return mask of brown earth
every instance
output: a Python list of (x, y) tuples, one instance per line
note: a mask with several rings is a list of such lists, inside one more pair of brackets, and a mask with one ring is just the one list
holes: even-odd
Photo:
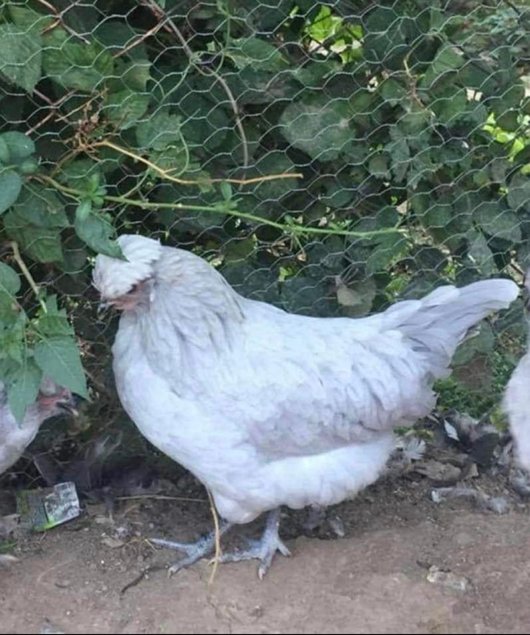
[[(211, 569), (205, 561), (168, 579), (164, 570), (154, 571), (123, 594), (121, 590), (147, 566), (173, 562), (177, 554), (152, 547), (146, 537), (160, 535), (189, 540), (212, 525), (207, 502), (173, 501), (147, 497), (123, 502), (111, 522), (102, 505), (88, 505), (84, 517), (43, 534), (19, 540), (15, 553), (20, 560), (0, 573), (0, 633), (377, 633), (527, 633), (530, 626), (530, 519), (527, 506), (512, 496), (510, 513), (499, 515), (478, 510), (468, 501), (432, 504), (427, 481), (387, 477), (355, 499), (330, 511), (329, 518), (346, 536), (338, 538), (328, 524), (313, 537), (302, 536), (303, 513), (288, 512), (281, 529), (294, 556), (289, 559), (278, 557), (263, 582), (258, 581), (255, 562), (220, 565), (213, 586), (207, 585)], [(237, 541), (237, 530), (228, 542)], [(499, 494), (498, 482), (491, 487)]]

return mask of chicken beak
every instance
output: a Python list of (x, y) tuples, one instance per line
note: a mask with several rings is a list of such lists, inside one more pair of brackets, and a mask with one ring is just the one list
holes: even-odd
[(76, 395), (72, 395), (68, 398), (58, 402), (57, 405), (60, 409), (65, 411), (65, 413), (75, 417), (79, 416), (78, 406), (82, 399)]
[(107, 313), (110, 308), (111, 304), (109, 302), (105, 301), (101, 301), (98, 306), (97, 313), (97, 318), (100, 319)]

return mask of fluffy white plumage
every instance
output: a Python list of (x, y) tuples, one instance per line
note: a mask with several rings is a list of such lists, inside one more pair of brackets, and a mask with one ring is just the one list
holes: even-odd
[(34, 439), (42, 423), (49, 418), (64, 413), (64, 408), (70, 411), (74, 409), (75, 401), (70, 391), (59, 387), (46, 377), (41, 384), (39, 394), (35, 402), (27, 408), (24, 418), (21, 422), (17, 422), (7, 403), (7, 396), (4, 385), (0, 381), (0, 474), (7, 470), (20, 458), (27, 447)]
[(123, 406), (140, 430), (154, 445), (195, 474), (211, 491), (220, 514), (230, 522), (247, 523), (263, 512), (284, 505), (295, 508), (311, 505), (328, 506), (349, 497), (378, 478), (394, 446), (393, 428), (411, 423), (430, 412), (436, 400), (431, 387), (435, 379), (448, 375), (451, 356), (469, 329), (491, 312), (507, 307), (518, 295), (517, 285), (507, 280), (488, 280), (459, 289), (449, 286), (439, 288), (421, 300), (397, 303), (385, 312), (363, 319), (307, 317), (288, 313), (267, 304), (246, 299), (236, 293), (213, 267), (194, 254), (139, 236), (122, 236), (119, 242), (129, 263), (98, 255), (93, 278), (103, 300), (124, 309), (113, 349), (116, 383)]
[[(508, 416), (511, 431), (515, 444), (517, 460), (521, 467), (530, 472), (530, 349), (521, 359), (508, 382), (505, 392), (503, 402), (503, 408)], [(530, 293), (530, 270), (526, 277), (525, 286)]]

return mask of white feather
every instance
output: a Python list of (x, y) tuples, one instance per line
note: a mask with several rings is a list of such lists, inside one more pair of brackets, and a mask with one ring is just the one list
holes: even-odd
[[(22, 455), (24, 451), (34, 439), (41, 425), (48, 418), (60, 413), (55, 407), (47, 408), (41, 407), (37, 401), (28, 407), (21, 422), (17, 422), (7, 402), (7, 395), (4, 384), (0, 380), (0, 474), (10, 468)], [(42, 395), (49, 397), (57, 393), (59, 389), (56, 383), (45, 377), (42, 381), (40, 391)]]
[[(503, 400), (503, 408), (509, 419), (510, 429), (515, 442), (515, 451), (518, 463), (525, 471), (530, 472), (530, 350), (526, 352), (519, 362), (510, 379), (506, 388)], [(530, 292), (530, 270), (526, 277), (526, 290)]]
[[(436, 378), (447, 375), (451, 355), (468, 330), (492, 311), (506, 307), (517, 297), (517, 285), (507, 280), (486, 281), (460, 289), (445, 286), (419, 301), (403, 302), (376, 316), (356, 320), (344, 318), (321, 319), (290, 314), (266, 304), (248, 300), (236, 294), (214, 268), (191, 253), (162, 246), (157, 260), (149, 262), (152, 269), (148, 299), (122, 315), (113, 351), (116, 383), (123, 406), (140, 430), (154, 445), (194, 473), (212, 492), (220, 514), (230, 521), (243, 523), (282, 504), (295, 508), (338, 503), (374, 481), (382, 471), (394, 445), (393, 428), (411, 424), (431, 410), (436, 400), (431, 386)], [(127, 286), (114, 279), (122, 274), (129, 284), (138, 268), (129, 253), (130, 262), (117, 269), (114, 261), (98, 257), (96, 265), (100, 290)], [(102, 299), (112, 300), (113, 295), (106, 290)]]

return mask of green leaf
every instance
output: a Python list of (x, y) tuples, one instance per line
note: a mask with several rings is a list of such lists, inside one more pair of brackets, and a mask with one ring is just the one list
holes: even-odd
[(491, 327), (488, 323), (484, 322), (480, 326), (478, 332), (469, 337), (458, 347), (457, 351), (452, 360), (452, 365), (457, 366), (462, 365), (470, 361), (478, 354), (487, 354), (492, 351), (495, 343), (495, 337)]
[(366, 315), (371, 309), (377, 291), (374, 279), (370, 278), (362, 281), (356, 281), (346, 286), (339, 278), (336, 288), (337, 302), (345, 308), (345, 312), (348, 316), (353, 317)]
[(352, 185), (352, 181), (349, 175), (341, 177), (333, 175), (328, 178), (323, 178), (322, 183), (324, 190), (319, 196), (320, 200), (323, 204), (335, 209), (343, 209), (347, 207), (356, 196), (356, 190)]
[(284, 281), (281, 286), (281, 292), (282, 308), (290, 312), (299, 313), (314, 316), (322, 316), (331, 315), (338, 310), (337, 304), (329, 297), (329, 285), (322, 280), (318, 280), (299, 273), (297, 275), (289, 278)]
[(319, 88), (324, 84), (326, 79), (333, 76), (341, 70), (341, 64), (335, 60), (325, 60), (327, 61), (310, 62), (304, 66), (298, 66), (293, 69), (293, 75), (297, 81), (309, 88)]
[(413, 261), (413, 265), (411, 262), (411, 267), (414, 267), (416, 271), (421, 271), (432, 272), (440, 274), (444, 270), (448, 263), (447, 257), (440, 249), (423, 244), (419, 244), (412, 247), (410, 257)]
[(398, 124), (399, 130), (403, 132), (405, 136), (412, 137), (412, 141), (419, 139), (420, 133), (430, 128), (431, 120), (431, 114), (427, 109), (423, 108), (416, 104), (414, 104), (401, 117)]
[(285, 109), (280, 119), (281, 130), (284, 137), (295, 147), (306, 152), (311, 158), (323, 161), (330, 161), (336, 159), (353, 144), (354, 136), (350, 127), (350, 117), (347, 103), (343, 100), (331, 100), (325, 96), (302, 102), (294, 102)]
[(507, 131), (514, 132), (518, 130), (521, 124), (520, 111), (514, 109), (512, 110), (503, 112), (497, 116), (497, 124), (503, 131)]
[(449, 73), (453, 73), (463, 65), (465, 61), (464, 56), (457, 51), (455, 47), (449, 45), (439, 49), (431, 65), (419, 83), (420, 88), (432, 89), (433, 84)]
[(26, 91), (31, 93), (41, 77), (42, 55), (42, 45), (40, 33), (25, 33), (20, 27), (7, 23), (0, 26), (0, 72), (7, 80)]
[(427, 208), (421, 216), (421, 223), (427, 228), (444, 228), (450, 223), (453, 218), (453, 207), (449, 204), (437, 204), (435, 203)]
[(233, 196), (233, 192), (231, 184), (225, 181), (220, 184), (220, 191), (224, 200), (227, 201), (227, 202), (231, 200)]
[(74, 336), (74, 330), (69, 322), (65, 309), (58, 309), (56, 296), (48, 296), (45, 301), (47, 310), (47, 313), (42, 312), (39, 316), (37, 324), (38, 332), (46, 338), (60, 336)]
[(31, 175), (36, 173), (39, 167), (39, 163), (38, 159), (32, 157), (25, 160), (20, 164), (19, 169), (22, 175)]
[(110, 52), (97, 43), (93, 42), (85, 44), (65, 40), (55, 47), (46, 47), (44, 51), (43, 66), (46, 74), (53, 80), (65, 88), (79, 90), (85, 92), (91, 92), (98, 88), (102, 88), (102, 84), (105, 79), (113, 75), (114, 61)]
[(16, 299), (16, 295), (20, 289), (21, 283), (19, 276), (13, 269), (4, 263), (0, 263), (0, 304), (12, 305)]
[[(139, 39), (143, 32), (134, 30), (127, 22), (116, 19), (107, 19), (96, 26), (93, 34), (95, 39), (113, 54), (122, 53), (124, 48), (129, 47), (126, 53), (127, 57), (136, 60), (143, 61), (148, 59), (145, 43)], [(134, 42), (135, 46), (128, 46)]]
[(160, 110), (144, 122), (143, 120), (136, 128), (136, 136), (139, 147), (143, 149), (146, 148), (162, 151), (177, 141), (179, 148), (182, 144), (181, 133), (181, 118), (175, 115), (170, 115), (166, 110)]
[(21, 163), (35, 153), (36, 148), (32, 139), (23, 133), (16, 131), (9, 131), (0, 135), (0, 137), (7, 146), (9, 151), (9, 160), (14, 163), (20, 164)]
[(225, 245), (224, 250), (223, 267), (230, 263), (247, 262), (255, 253), (256, 249), (256, 245), (253, 239), (247, 238), (248, 239), (236, 240), (231, 240)]
[(465, 60), (464, 55), (455, 48), (451, 46), (447, 46), (441, 48), (437, 53), (435, 58), (431, 66), (433, 73), (439, 75), (445, 72), (458, 69), (463, 65)]
[(38, 325), (39, 332), (47, 337), (66, 336), (73, 336), (74, 332), (65, 314), (62, 316), (57, 314), (53, 315), (45, 314), (39, 318)]
[(34, 355), (35, 361), (45, 375), (49, 377), (58, 384), (85, 398), (88, 397), (86, 381), (77, 346), (72, 338), (58, 337), (44, 339), (37, 343), (34, 349)]
[(182, 96), (178, 105), (178, 111), (182, 118), (182, 131), (186, 142), (191, 147), (195, 146), (200, 152), (211, 151), (221, 146), (226, 139), (228, 129), (232, 124), (226, 111), (221, 104), (217, 104), (195, 92)]
[(22, 187), (22, 179), (20, 175), (13, 170), (8, 169), (0, 171), (0, 214), (4, 212), (14, 204), (18, 198)]
[[(285, 196), (292, 192), (296, 188), (298, 181), (297, 179), (277, 179), (258, 183), (254, 186), (251, 191), (241, 193), (244, 201), (248, 197), (249, 201), (256, 200), (255, 204), (259, 206), (261, 202), (265, 202), (267, 207), (279, 201)], [(277, 150), (271, 150), (257, 160), (253, 166), (248, 171), (246, 176), (250, 178), (264, 176), (276, 173), (287, 173), (296, 171), (295, 165), (285, 152)], [(260, 213), (267, 215), (265, 207)]]
[(379, 239), (378, 243), (366, 261), (366, 272), (370, 275), (383, 272), (390, 266), (403, 257), (408, 250), (408, 244), (406, 239), (398, 234), (394, 234)]
[(370, 158), (368, 165), (368, 171), (373, 175), (380, 178), (390, 179), (389, 161), (387, 156), (383, 154), (376, 154)]
[(8, 388), (8, 403), (15, 418), (18, 422), (22, 422), (27, 407), (34, 403), (37, 397), (42, 379), (43, 373), (41, 369), (30, 359), (26, 358), (23, 365), (18, 368), (10, 377), (10, 384)]
[(391, 168), (395, 178), (399, 182), (403, 181), (407, 174), (410, 165), (411, 153), (407, 142), (404, 136), (395, 128), (394, 140), (389, 143), (384, 147), (391, 160)]
[(108, 120), (114, 124), (118, 130), (125, 130), (135, 125), (146, 111), (149, 105), (150, 100), (149, 95), (139, 93), (127, 88), (117, 92), (109, 93), (105, 101), (104, 112)]
[[(487, 167), (488, 168), (488, 172), (492, 181), (499, 184), (504, 185), (506, 180), (506, 174), (510, 167), (510, 163), (506, 159), (502, 157), (494, 157)], [(508, 202), (511, 208), (511, 203), (508, 197)]]
[(63, 257), (60, 231), (70, 225), (62, 203), (55, 193), (51, 190), (26, 184), (19, 198), (10, 211), (5, 214), (4, 219), (5, 230), (12, 239), (18, 242), (22, 250), (36, 260), (42, 262), (60, 262)]
[[(277, 101), (288, 103), (300, 93), (300, 86), (295, 80), (293, 72), (279, 72), (260, 70), (256, 70), (249, 66), (235, 73), (227, 74), (227, 83), (232, 93), (237, 95), (237, 101), (241, 106), (265, 104)], [(221, 97), (221, 94), (215, 95), (216, 91), (207, 91), (213, 93), (212, 97), (217, 96), (217, 103), (226, 103), (225, 97)]]
[(386, 102), (393, 106), (403, 103), (408, 97), (408, 88), (398, 81), (392, 78), (388, 78), (381, 85), (380, 92), (381, 90), (381, 95)]
[[(10, 374), (15, 371), (17, 367), (23, 364), (26, 356), (26, 338), (25, 334), (27, 318), (25, 313), (21, 311), (14, 311), (11, 306), (9, 311), (2, 311), (1, 315), (2, 319), (0, 323), (0, 360), (2, 360), (0, 371), (2, 378), (9, 378)], [(0, 309), (8, 308), (0, 305)]]
[(64, 228), (70, 225), (64, 209), (64, 205), (55, 191), (44, 187), (26, 184), (23, 189), (22, 193), (15, 206), (15, 210), (25, 218), (26, 222), (42, 227), (57, 228)]
[(526, 240), (519, 244), (517, 248), (517, 260), (521, 267), (526, 271), (530, 268), (530, 241)]
[(288, 68), (288, 63), (278, 48), (270, 43), (258, 38), (250, 37), (232, 40), (230, 45), (224, 52), (236, 65), (240, 69), (250, 66), (253, 70), (280, 71)]
[(92, 201), (89, 199), (83, 199), (80, 203), (76, 209), (75, 215), (76, 221), (83, 222), (87, 219), (90, 214), (92, 210)]
[(485, 276), (490, 276), (498, 272), (491, 249), (489, 247), (486, 239), (483, 234), (475, 229), (471, 229), (467, 232), (468, 246), (468, 255), (477, 269)]
[(323, 5), (315, 15), (311, 22), (306, 28), (307, 34), (314, 40), (318, 42), (323, 42), (334, 36), (340, 31), (344, 24), (343, 19), (338, 16), (333, 14), (329, 6)]
[(11, 211), (4, 216), (4, 223), (6, 231), (10, 237), (21, 245), (22, 250), (35, 260), (46, 263), (51, 262), (60, 262), (63, 258), (62, 243), (59, 232), (55, 229), (51, 228), (44, 228), (32, 225), (27, 225), (19, 215)]
[(464, 89), (460, 89), (455, 94), (450, 94), (445, 97), (434, 100), (431, 107), (441, 122), (450, 125), (454, 123), (459, 117), (464, 116), (468, 113), (467, 104), (468, 104), (466, 94)]
[(407, 53), (406, 36), (402, 27), (403, 17), (399, 15), (397, 11), (389, 7), (378, 7), (370, 12), (365, 22), (364, 48), (367, 61), (382, 64), (388, 68), (397, 69), (400, 65), (401, 57)]
[(506, 88), (503, 87), (502, 93), (497, 97), (492, 98), (488, 100), (488, 104), (491, 105), (493, 111), (497, 116), (497, 120), (499, 124), (498, 118), (505, 114), (508, 110), (514, 109), (520, 111), (521, 107), (521, 103), (525, 97), (525, 85), (521, 82), (514, 83)]
[(75, 230), (79, 238), (84, 242), (92, 249), (97, 252), (115, 258), (124, 258), (118, 243), (113, 238), (115, 232), (111, 223), (99, 215), (92, 214), (83, 220), (75, 219)]
[[(170, 145), (163, 150), (149, 152), (149, 160), (155, 165), (169, 173), (173, 176), (179, 176), (186, 172), (195, 171), (193, 178), (199, 182), (203, 173), (197, 173), (199, 167), (197, 163), (190, 164), (189, 160), (190, 158), (183, 144)], [(152, 178), (160, 178), (160, 174), (149, 167), (149, 172)], [(204, 180), (208, 180), (208, 175), (204, 172)]]
[(8, 164), (10, 160), (10, 157), (9, 148), (7, 144), (0, 134), (0, 163), (4, 164)]
[(517, 211), (524, 209), (530, 210), (530, 178), (521, 174), (516, 174), (511, 180), (509, 186), (507, 200), (509, 205), (512, 210)]
[(473, 217), (475, 221), (483, 230), (487, 234), (493, 237), (498, 238), (517, 243), (521, 240), (521, 230), (517, 216), (511, 211), (502, 207), (496, 201), (486, 202), (482, 202), (474, 212)]
[(54, 24), (55, 18), (48, 15), (41, 14), (25, 6), (21, 6), (13, 3), (9, 3), (8, 8), (12, 21), (22, 30), (26, 32), (30, 32), (32, 36), (36, 35), (40, 38), (40, 33)]
[(99, 185), (104, 183), (104, 178), (101, 172), (99, 164), (92, 160), (87, 158), (82, 158), (66, 163), (62, 168), (58, 176), (58, 180), (77, 190), (81, 190), (88, 195), (93, 194)]
[(151, 71), (151, 66), (148, 60), (142, 60), (140, 61), (136, 61), (129, 64), (117, 64), (116, 73), (119, 77), (120, 83), (125, 87), (145, 94), (148, 82), (151, 78), (150, 69)]
[[(262, 32), (273, 33), (287, 19), (292, 11), (292, 5), (284, 0), (267, 0), (267, 2), (254, 3), (253, 5), (245, 5), (252, 8), (249, 14), (254, 24), (259, 24)], [(202, 12), (205, 17), (213, 17), (212, 14), (216, 16), (214, 3), (202, 3), (197, 11), (196, 15)], [(301, 4), (297, 3), (298, 7)]]

